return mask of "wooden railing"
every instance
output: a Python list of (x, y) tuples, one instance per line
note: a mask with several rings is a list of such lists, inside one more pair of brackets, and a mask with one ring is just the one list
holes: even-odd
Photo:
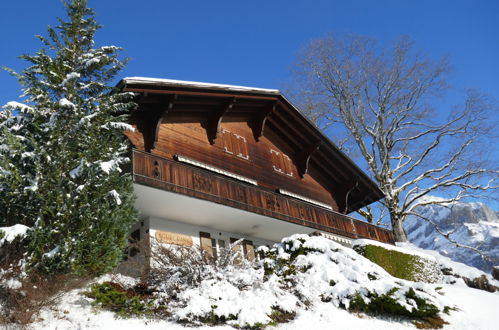
[(233, 207), (297, 224), (351, 238), (367, 238), (389, 243), (393, 243), (393, 236), (391, 231), (370, 224), (333, 211), (291, 198), (282, 195), (275, 192), (199, 168), (137, 150), (133, 150), (133, 171), (134, 181), (138, 183)]

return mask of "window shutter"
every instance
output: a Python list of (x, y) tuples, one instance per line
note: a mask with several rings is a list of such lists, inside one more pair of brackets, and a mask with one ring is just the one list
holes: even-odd
[(254, 246), (252, 241), (248, 240), (244, 240), (243, 243), (244, 252), (246, 259), (250, 261), (254, 261), (255, 259), (255, 251)]
[(211, 259), (213, 256), (212, 243), (210, 234), (205, 232), (201, 232), (199, 233), (200, 239), (200, 245), (202, 250), (205, 251), (206, 255), (210, 257)]
[(293, 176), (292, 167), (292, 162), (290, 158), (286, 155), (281, 152), (277, 151), (273, 149), (270, 149), (271, 160), (273, 165), (273, 169), (276, 171), (289, 176)]
[(225, 152), (229, 153), (244, 159), (248, 160), (249, 158), (248, 148), (246, 139), (242, 136), (231, 132), (225, 129), (222, 130), (223, 136), (223, 143)]
[(224, 129), (222, 130), (223, 136), (223, 140), (224, 148), (225, 152), (232, 154), (234, 153), (233, 151), (231, 134), (230, 131)]
[(283, 154), (284, 166), (284, 170), (285, 174), (289, 176), (293, 176), (292, 167), (292, 162), (291, 160), (288, 156)]

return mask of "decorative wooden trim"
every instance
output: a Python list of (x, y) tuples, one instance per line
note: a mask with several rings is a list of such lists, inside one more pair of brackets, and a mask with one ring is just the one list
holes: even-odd
[(310, 158), (314, 152), (316, 152), (322, 144), (322, 140), (312, 144), (303, 149), (302, 151), (297, 154), (296, 159), (298, 172), (301, 178), (305, 177), (304, 176), (308, 171), (309, 162)]
[(157, 230), (155, 233), (155, 237), (158, 242), (160, 243), (173, 244), (183, 246), (191, 246), (193, 245), (192, 236), (176, 233)]
[(174, 104), (178, 97), (177, 94), (172, 94), (168, 101), (168, 105), (157, 112), (156, 116), (153, 120), (154, 134), (154, 140), (153, 142), (150, 150), (155, 149), (158, 141), (159, 136), (159, 132), (164, 119), (173, 108)]
[(224, 106), (219, 110), (213, 113), (208, 120), (207, 130), (208, 138), (210, 144), (214, 144), (220, 130), (220, 124), (224, 116), (234, 105), (237, 99), (234, 97)]
[(275, 111), (277, 102), (273, 102), (269, 107), (257, 113), (252, 120), (251, 127), (252, 128), (254, 137), (256, 141), (259, 141), (260, 137), (263, 136), (265, 125), (268, 117)]

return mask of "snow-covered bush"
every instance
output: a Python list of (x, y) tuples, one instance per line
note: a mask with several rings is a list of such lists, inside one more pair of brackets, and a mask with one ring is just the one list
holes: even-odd
[(392, 247), (414, 254), (423, 255), (427, 258), (433, 258), (443, 275), (442, 283), (458, 285), (463, 285), (491, 292), (499, 291), (499, 281), (493, 278), (493, 276), (478, 269), (459, 262), (454, 261), (447, 257), (442, 255), (437, 251), (422, 249), (411, 243), (397, 243), (397, 247)]
[(241, 326), (261, 326), (274, 322), (275, 318), (292, 314), (296, 307), (297, 299), (283, 288), (277, 275), (264, 282), (264, 270), (253, 263), (242, 258), (240, 250), (235, 247), (241, 242), (237, 241), (219, 252), (216, 258), (211, 258), (205, 251), (198, 247), (186, 247), (157, 244), (153, 246), (151, 260), (151, 278), (158, 304), (167, 305), (174, 320), (196, 324), (203, 323), (215, 324), (226, 323)]
[(25, 258), (30, 229), (23, 225), (18, 224), (10, 227), (1, 227), (0, 231), (3, 235), (0, 236), (0, 325), (4, 324), (11, 325), (15, 324), (20, 325), (24, 325), (35, 321), (40, 311), (44, 308), (51, 307), (56, 304), (58, 300), (64, 292), (64, 290), (82, 285), (85, 281), (85, 279), (73, 276), (65, 275), (52, 275), (40, 274), (33, 271), (27, 273)]
[[(219, 324), (226, 323), (241, 327), (261, 327), (278, 322), (286, 322), (293, 318), (299, 300), (283, 286), (278, 276), (265, 279), (264, 270), (255, 263), (245, 260), (236, 246), (240, 241), (233, 243), (228, 248), (219, 250), (216, 258), (211, 257), (197, 245), (192, 247), (163, 244), (154, 241), (149, 245), (139, 244), (139, 249), (150, 262), (150, 267), (138, 283), (113, 283), (113, 289), (98, 287), (100, 297), (105, 296), (99, 303), (102, 307), (115, 310), (117, 305), (122, 306), (121, 315), (129, 314), (130, 308), (138, 306), (145, 316), (165, 318), (194, 325), (205, 324)], [(133, 293), (127, 301), (123, 302), (123, 294), (115, 291)], [(132, 301), (133, 297), (140, 297), (142, 306)], [(119, 303), (101, 303), (106, 300), (112, 300)], [(144, 305), (148, 308), (141, 309)]]
[(95, 303), (94, 304), (111, 311), (115, 312), (117, 316), (124, 318), (156, 314), (162, 309), (155, 306), (152, 301), (152, 297), (145, 292), (141, 292), (140, 287), (136, 286), (127, 290), (119, 283), (109, 281), (102, 283), (95, 283), (91, 285), (90, 290), (83, 293), (88, 297), (94, 299)]
[(393, 276), (399, 278), (417, 282), (436, 283), (441, 283), (443, 279), (443, 275), (438, 264), (434, 258), (428, 255), (418, 254), (407, 250), (399, 249), (393, 246), (369, 240), (357, 240), (353, 242), (353, 249), (358, 253), (380, 266)]
[(266, 248), (259, 249), (266, 257), (262, 260), (267, 276), (279, 276), (287, 285), (299, 300), (305, 306), (318, 304), (322, 302), (329, 302), (340, 308), (351, 310), (358, 310), (378, 314), (386, 314), (407, 316), (413, 318), (434, 317), (445, 308), (445, 301), (432, 285), (421, 283), (416, 283), (392, 277), (384, 269), (358, 254), (353, 250), (342, 246), (330, 240), (318, 236), (310, 237), (306, 235), (292, 235), (270, 249)]
[[(332, 304), (338, 308), (359, 312), (407, 317), (415, 321), (431, 319), (441, 321), (439, 313), (448, 309), (445, 299), (432, 284), (417, 283), (396, 278), (377, 265), (348, 248), (322, 237), (302, 235), (294, 235), (271, 247), (259, 247), (258, 252), (264, 257), (255, 264), (234, 262), (239, 259), (231, 247), (217, 259), (210, 259), (199, 248), (164, 245), (151, 249), (151, 267), (143, 303), (150, 303), (160, 309), (164, 318), (194, 325), (205, 324), (229, 324), (234, 326), (258, 329), (293, 319), (300, 311), (314, 308), (322, 304)], [(130, 289), (137, 293), (137, 286), (121, 284), (125, 292)]]

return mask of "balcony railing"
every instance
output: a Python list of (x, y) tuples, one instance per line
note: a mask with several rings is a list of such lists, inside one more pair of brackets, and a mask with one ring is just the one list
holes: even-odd
[(340, 213), (332, 211), (253, 185), (199, 168), (137, 150), (133, 150), (133, 168), (134, 182), (189, 196), (206, 200), (304, 226), (354, 239), (359, 238), (367, 238), (389, 243), (393, 243), (393, 235), (391, 231), (350, 217)]

